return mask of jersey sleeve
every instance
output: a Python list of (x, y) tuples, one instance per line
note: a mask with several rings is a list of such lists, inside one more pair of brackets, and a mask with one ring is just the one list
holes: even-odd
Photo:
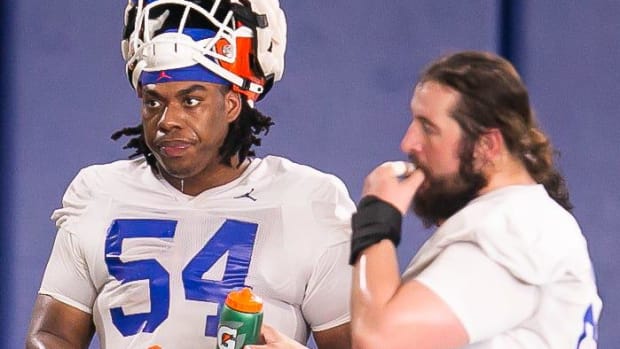
[(321, 257), (311, 277), (302, 306), (302, 311), (313, 332), (326, 330), (350, 321), (350, 313), (349, 309), (350, 299), (351, 275), (351, 269), (348, 263), (349, 246), (347, 242), (342, 242), (340, 244), (330, 247)]
[(48, 295), (57, 300), (72, 306), (88, 313), (92, 313), (92, 305), (96, 295), (96, 291), (90, 278), (75, 235), (63, 229), (58, 231), (52, 252), (47, 265), (39, 292), (39, 294)]
[(440, 253), (432, 263), (418, 275), (415, 279), (428, 287), (436, 294), (449, 306), (465, 328), (469, 336), (470, 343), (482, 340), (511, 328), (531, 316), (535, 310), (539, 299), (539, 291), (537, 287), (520, 282), (509, 271), (489, 258), (476, 244), (462, 242), (453, 244)]
[(96, 290), (88, 272), (87, 264), (80, 244), (79, 231), (80, 221), (88, 204), (91, 194), (85, 171), (81, 171), (68, 188), (63, 198), (63, 207), (55, 211), (52, 216), (58, 230), (52, 251), (45, 270), (39, 293), (50, 296), (62, 302), (70, 305), (88, 313), (92, 313), (92, 305), (96, 296)]
[(350, 298), (351, 276), (352, 270), (348, 262), (351, 229), (350, 220), (355, 207), (343, 183), (335, 177), (331, 177), (330, 185), (326, 185), (322, 187), (321, 199), (314, 203), (312, 208), (318, 236), (329, 242), (315, 264), (306, 289), (304, 300), (302, 304), (302, 311), (306, 320), (313, 331), (322, 331), (332, 328), (350, 321)]

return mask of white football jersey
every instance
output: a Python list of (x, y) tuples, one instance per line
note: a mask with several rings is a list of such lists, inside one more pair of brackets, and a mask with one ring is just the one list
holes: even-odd
[(586, 241), (574, 217), (550, 198), (542, 185), (521, 185), (502, 188), (478, 197), (440, 226), (418, 252), (404, 274), (405, 281), (413, 278), (429, 287), (448, 305), (460, 320), (469, 335), (470, 343), (466, 348), (487, 349), (563, 349), (570, 348), (577, 349), (596, 348), (597, 324), (602, 304), (597, 292), (592, 265), (588, 252)]
[(308, 340), (308, 330), (321, 331), (348, 322), (351, 270), (348, 264), (350, 233), (350, 216), (355, 208), (344, 185), (338, 178), (278, 157), (269, 156), (264, 159), (253, 159), (241, 177), (225, 185), (208, 190), (194, 197), (185, 195), (154, 174), (143, 159), (118, 161), (110, 164), (90, 166), (80, 171), (63, 197), (63, 207), (53, 213), (58, 232), (39, 292), (92, 314), (102, 348), (159, 348), (164, 349), (215, 348), (219, 307), (230, 290), (249, 285), (264, 301), (264, 322), (301, 342)]

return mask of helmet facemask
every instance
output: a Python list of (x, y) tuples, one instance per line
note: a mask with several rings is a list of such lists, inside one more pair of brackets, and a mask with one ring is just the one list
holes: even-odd
[[(247, 2), (230, 4), (230, 0), (129, 0), (125, 15), (125, 29), (122, 45), (122, 51), (126, 64), (127, 75), (133, 88), (139, 88), (141, 74), (190, 67), (198, 64), (230, 83), (233, 89), (244, 95), (251, 104), (264, 96), (266, 86), (270, 87), (276, 77), (282, 77), (284, 48), (282, 47), (279, 61), (279, 71), (265, 75), (258, 60), (257, 30), (262, 30), (268, 26), (267, 16), (254, 13)], [(254, 0), (259, 6), (268, 7), (273, 0)], [(282, 14), (278, 19), (280, 30), (285, 25), (283, 14), (277, 5), (276, 9)]]

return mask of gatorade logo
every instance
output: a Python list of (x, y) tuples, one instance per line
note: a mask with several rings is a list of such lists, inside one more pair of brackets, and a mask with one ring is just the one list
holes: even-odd
[(217, 338), (217, 349), (241, 349), (245, 340), (245, 334), (238, 334), (238, 329), (242, 324), (238, 322), (233, 322), (231, 323), (225, 323), (221, 325), (218, 329)]

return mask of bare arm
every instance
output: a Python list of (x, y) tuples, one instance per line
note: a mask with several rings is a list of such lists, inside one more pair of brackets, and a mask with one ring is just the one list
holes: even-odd
[(45, 295), (39, 295), (36, 300), (26, 343), (26, 349), (84, 349), (88, 347), (94, 333), (94, 326), (91, 315)]
[(351, 349), (351, 340), (350, 325), (351, 324), (347, 323), (327, 330), (313, 332), (313, 336), (316, 344), (319, 349)]
[(408, 348), (415, 344), (418, 349), (430, 348), (437, 349), (458, 348), (468, 343), (468, 336), (462, 324), (449, 307), (434, 292), (415, 280), (402, 283), (399, 274), (395, 248), (390, 241), (384, 240), (365, 250), (355, 266), (352, 290), (352, 332), (353, 348), (360, 349), (385, 347), (394, 348)]
[[(390, 240), (384, 240), (364, 250), (354, 265), (351, 303), (352, 307), (352, 320), (351, 324), (353, 348), (359, 349), (376, 348), (409, 348), (413, 346), (419, 349), (430, 348), (438, 349), (457, 348), (467, 344), (468, 336), (463, 326), (449, 307), (432, 291), (420, 283), (414, 280), (403, 283), (400, 277), (396, 249)], [(407, 211), (411, 199), (424, 178), (423, 172), (417, 170), (409, 177), (401, 181), (395, 178), (391, 168), (383, 166), (376, 169), (367, 177), (364, 188), (364, 195), (374, 195), (392, 204), (403, 214)]]

